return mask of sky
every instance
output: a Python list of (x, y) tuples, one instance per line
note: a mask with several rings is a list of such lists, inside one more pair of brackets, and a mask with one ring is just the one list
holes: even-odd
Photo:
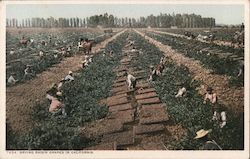
[(63, 17), (67, 18), (72, 17), (78, 17), (82, 18), (91, 16), (97, 14), (102, 14), (106, 12), (115, 16), (119, 17), (123, 17), (138, 18), (141, 16), (147, 16), (151, 14), (156, 15), (167, 13), (171, 14), (173, 13), (177, 14), (178, 13), (183, 14), (185, 13), (192, 14), (192, 13), (200, 15), (203, 17), (211, 17), (215, 18), (217, 24), (241, 24), (244, 20), (244, 5), (235, 4), (229, 5), (218, 5), (220, 4), (215, 5), (181, 4), (46, 4), (8, 4), (6, 7), (6, 18), (14, 18), (21, 19), (35, 17), (42, 17), (46, 18), (51, 16), (55, 18)]

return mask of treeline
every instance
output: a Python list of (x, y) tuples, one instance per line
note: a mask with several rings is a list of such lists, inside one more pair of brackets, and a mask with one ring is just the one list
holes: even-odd
[(48, 18), (29, 18), (18, 20), (14, 18), (10, 19), (6, 19), (6, 27), (32, 27), (53, 28), (82, 27), (96, 27), (100, 26), (105, 28), (108, 27), (147, 27), (170, 28), (170, 27), (187, 28), (215, 27), (215, 18), (204, 18), (199, 15), (191, 14), (161, 14), (156, 16), (152, 15), (146, 17), (134, 18), (129, 18), (127, 17), (123, 18), (119, 18), (115, 17), (111, 14), (105, 13), (105, 14), (90, 16), (92, 17), (80, 18), (79, 17), (73, 18), (59, 18), (57, 19), (52, 17)]

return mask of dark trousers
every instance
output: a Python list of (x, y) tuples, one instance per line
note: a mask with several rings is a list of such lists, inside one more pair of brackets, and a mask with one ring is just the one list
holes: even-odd
[(133, 80), (135, 81), (132, 81), (132, 87), (135, 88), (136, 88), (136, 84), (137, 80)]

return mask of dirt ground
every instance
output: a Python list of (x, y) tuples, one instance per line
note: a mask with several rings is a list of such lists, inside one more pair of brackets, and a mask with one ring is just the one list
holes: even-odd
[(229, 84), (229, 77), (224, 75), (211, 74), (211, 71), (202, 67), (202, 66), (199, 61), (188, 58), (177, 52), (171, 49), (171, 47), (163, 44), (147, 36), (143, 33), (138, 31), (139, 30), (134, 30), (142, 36), (146, 38), (150, 42), (155, 45), (162, 51), (165, 53), (165, 56), (169, 57), (177, 64), (186, 66), (189, 70), (194, 76), (194, 79), (202, 82), (203, 83), (198, 90), (199, 90), (199, 93), (203, 95), (207, 86), (212, 86), (217, 94), (218, 98), (218, 102), (233, 110), (236, 114), (244, 112), (244, 88), (230, 88), (228, 82)]
[[(56, 83), (60, 81), (61, 78), (65, 77), (70, 70), (74, 72), (80, 69), (80, 63), (82, 59), (82, 55), (75, 55), (77, 56), (66, 58), (60, 63), (37, 75), (37, 77), (33, 79), (22, 84), (17, 85), (12, 87), (6, 87), (6, 118), (12, 127), (15, 132), (20, 132), (24, 133), (28, 131), (33, 127), (35, 123), (31, 119), (32, 107), (36, 104), (40, 102), (44, 102), (46, 93), (47, 89), (48, 90), (52, 83)], [(110, 42), (115, 39), (122, 33), (125, 31), (125, 30), (118, 33), (112, 37), (98, 44), (93, 49), (94, 54), (99, 51), (103, 48)]]

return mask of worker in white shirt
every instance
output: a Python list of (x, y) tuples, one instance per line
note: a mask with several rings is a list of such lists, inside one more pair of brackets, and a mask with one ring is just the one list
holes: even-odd
[(7, 82), (8, 82), (9, 85), (13, 85), (17, 82), (19, 81), (14, 78), (15, 73), (11, 73), (10, 77), (9, 77)]
[(86, 60), (84, 60), (80, 63), (82, 63), (82, 69), (83, 69), (88, 66), (88, 61)]
[(160, 62), (160, 64), (165, 64), (166, 58), (167, 57), (161, 57)]
[(44, 53), (43, 51), (40, 51), (39, 54), (40, 57), (43, 57)]
[(93, 61), (93, 55), (90, 55), (89, 59), (88, 60), (89, 63), (92, 63)]
[(68, 52), (72, 51), (71, 50), (71, 46), (68, 46), (67, 49)]
[(136, 46), (135, 48), (134, 45), (131, 51), (132, 52), (137, 52)]
[(16, 54), (15, 53), (14, 48), (11, 48), (10, 55)]
[(205, 97), (203, 102), (204, 104), (208, 101), (207, 100), (213, 104), (217, 103), (217, 96), (215, 92), (214, 93), (212, 87), (207, 87), (207, 90), (205, 91), (207, 91), (205, 95)]
[(88, 66), (90, 61), (91, 62), (92, 62), (92, 57), (91, 60), (89, 60), (89, 56), (87, 54), (86, 56), (85, 54), (84, 59), (82, 62), (82, 68), (84, 68)]
[(26, 69), (24, 71), (24, 79), (29, 79), (35, 76), (34, 72), (31, 67), (31, 65), (26, 65)]
[(111, 50), (109, 53), (109, 55), (110, 57), (114, 57), (114, 52)]
[(212, 112), (216, 111), (213, 109), (215, 108), (217, 104), (217, 99), (218, 101), (217, 96), (217, 94), (213, 91), (212, 87), (207, 87), (206, 91), (207, 91), (205, 95), (203, 103), (204, 103), (205, 105), (208, 100), (212, 105)]
[(70, 81), (68, 82), (74, 81), (73, 72), (71, 71), (69, 71), (68, 75), (63, 79), (66, 81)]
[(78, 43), (78, 51), (80, 51), (80, 49), (84, 47), (84, 39), (82, 37)]
[(181, 87), (183, 88), (179, 89), (178, 93), (176, 94), (175, 98), (182, 97), (184, 97), (186, 94), (186, 88), (185, 87)]
[(134, 41), (130, 40), (129, 40), (127, 45), (124, 47), (129, 47), (134, 45)]
[(215, 120), (219, 122), (220, 129), (221, 128), (222, 128), (227, 124), (226, 109), (225, 107), (221, 106), (217, 106), (214, 111), (212, 120)]
[(157, 76), (156, 69), (154, 68), (155, 67), (151, 65), (150, 68), (150, 75), (148, 81), (149, 79), (149, 82), (155, 81)]
[(135, 89), (136, 88), (136, 84), (137, 80), (133, 75), (129, 74), (128, 74), (126, 71), (125, 76), (127, 76), (127, 81), (129, 90), (130, 89)]
[(54, 55), (53, 55), (56, 60), (58, 57), (58, 55), (55, 51)]
[(65, 48), (63, 46), (60, 50), (60, 54), (63, 56), (65, 56), (66, 52)]
[(30, 44), (33, 44), (34, 43), (34, 39), (31, 38), (30, 40)]

